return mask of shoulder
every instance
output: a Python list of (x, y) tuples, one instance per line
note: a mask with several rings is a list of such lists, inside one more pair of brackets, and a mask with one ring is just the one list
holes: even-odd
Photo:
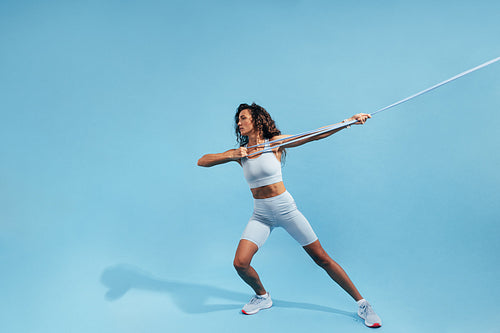
[(284, 139), (291, 136), (292, 135), (278, 135), (273, 137), (269, 140), (272, 141)]
[(284, 142), (280, 141), (292, 136), (293, 135), (278, 135), (273, 137), (272, 137), (270, 141), (277, 141), (271, 144), (271, 146), (274, 146), (279, 145)]
[[(273, 147), (282, 143), (282, 142), (279, 141), (291, 136), (292, 135), (278, 135), (271, 138), (270, 141), (278, 141), (270, 145)], [(284, 148), (282, 147), (278, 147), (274, 149), (273, 150), (279, 161), (281, 161), (281, 155), (284, 150)]]

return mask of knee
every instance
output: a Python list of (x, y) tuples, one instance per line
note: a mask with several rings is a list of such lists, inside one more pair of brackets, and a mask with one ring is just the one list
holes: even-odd
[(327, 254), (323, 254), (323, 255), (314, 256), (313, 259), (316, 264), (321, 267), (324, 268), (329, 267), (332, 261), (332, 260)]
[(234, 268), (239, 272), (244, 272), (249, 268), (250, 264), (249, 262), (238, 257), (235, 257), (233, 263)]

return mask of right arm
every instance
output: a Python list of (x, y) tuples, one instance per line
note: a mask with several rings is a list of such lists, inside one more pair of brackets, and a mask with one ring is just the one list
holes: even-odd
[[(286, 143), (280, 149), (287, 148), (297, 147), (306, 143), (326, 138), (339, 131), (347, 127), (345, 126), (339, 127), (321, 134), (313, 135), (315, 134), (309, 135), (304, 135), (305, 138), (302, 140), (299, 139), (302, 137), (295, 137), (292, 143), (286, 145), (288, 135), (283, 135), (274, 137), (273, 140), (284, 139), (280, 143)], [(343, 121), (342, 123), (357, 120), (356, 125), (360, 125), (365, 123), (368, 118), (372, 118), (370, 114), (359, 113)], [(319, 129), (325, 128), (330, 126), (326, 126)]]
[(238, 149), (232, 149), (222, 153), (211, 154), (207, 154), (201, 157), (198, 161), (198, 166), (209, 167), (233, 161), (240, 163), (241, 158), (247, 156), (246, 147), (241, 147)]

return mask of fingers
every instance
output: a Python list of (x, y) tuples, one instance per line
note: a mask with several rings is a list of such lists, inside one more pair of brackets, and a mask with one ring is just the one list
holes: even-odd
[(244, 147), (239, 147), (241, 148), (234, 149), (232, 155), (231, 159), (236, 160), (238, 160), (242, 158), (247, 156), (247, 149)]
[(363, 124), (368, 120), (366, 119), (372, 118), (370, 114), (360, 113), (355, 115), (351, 118), (353, 118), (358, 121), (354, 124)]
[(247, 149), (244, 147), (240, 147), (238, 153), (238, 154), (240, 158), (243, 157), (247, 156)]

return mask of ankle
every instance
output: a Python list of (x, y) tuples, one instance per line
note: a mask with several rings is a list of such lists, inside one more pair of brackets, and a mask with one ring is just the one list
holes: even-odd
[(363, 298), (359, 300), (357, 301), (356, 301), (359, 306), (360, 306), (366, 302), (368, 302)]

